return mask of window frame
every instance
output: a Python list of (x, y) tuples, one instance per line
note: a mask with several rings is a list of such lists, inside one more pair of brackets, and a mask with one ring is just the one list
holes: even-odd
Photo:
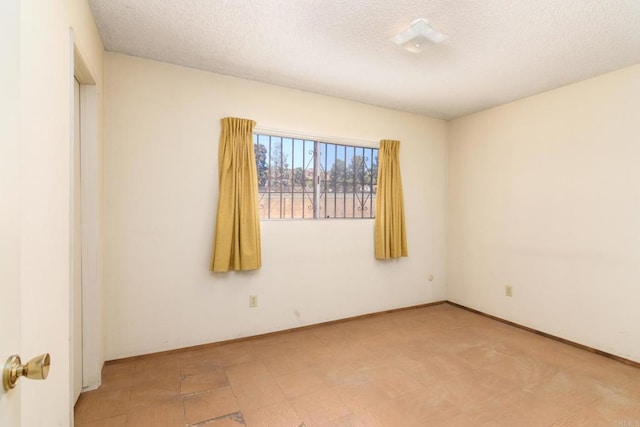
[[(259, 143), (259, 137), (263, 136), (302, 141), (304, 150), (307, 142), (313, 142), (313, 216), (304, 217), (304, 209), (302, 217), (293, 217), (293, 210), (292, 217), (283, 216), (282, 209), (278, 217), (262, 217), (262, 211), (259, 216), (261, 221), (330, 220), (374, 220), (376, 215), (365, 216), (335, 217), (336, 206), (334, 208), (334, 216), (320, 216), (321, 200), (324, 194), (331, 194), (331, 192), (321, 191), (321, 185), (328, 182), (326, 178), (329, 172), (321, 167), (320, 144), (352, 148), (355, 158), (357, 149), (363, 149), (363, 156), (366, 150), (375, 151), (375, 164), (377, 169), (379, 154), (379, 142), (352, 139), (348, 138), (287, 131), (262, 127), (257, 127), (253, 129), (254, 147)], [(377, 192), (377, 175), (375, 184), (371, 183), (371, 188), (368, 193), (371, 198), (372, 213), (375, 209), (375, 196)], [(321, 181), (321, 174), (324, 169), (325, 181)], [(287, 192), (282, 191), (273, 193), (281, 195)], [(271, 159), (271, 151), (269, 151), (267, 162)], [(345, 152), (345, 168), (346, 166), (346, 150)], [(260, 179), (260, 171), (258, 171), (258, 179)], [(371, 163), (372, 167), (374, 163), (373, 157)], [(269, 207), (272, 201), (269, 197)], [(303, 160), (303, 174), (305, 165)], [(293, 165), (290, 170), (294, 170)]]

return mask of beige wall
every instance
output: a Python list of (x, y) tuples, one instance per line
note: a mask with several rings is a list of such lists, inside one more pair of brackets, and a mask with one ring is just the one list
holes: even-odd
[[(635, 66), (453, 121), (449, 128), (447, 294), (448, 299), (482, 311), (620, 356), (640, 362), (640, 309), (640, 166), (640, 66)], [(513, 298), (505, 297), (505, 285), (513, 285)]]
[[(383, 310), (444, 299), (444, 256), (445, 122), (416, 115), (389, 110), (255, 82), (111, 53), (106, 55), (105, 148), (105, 183), (107, 360), (122, 357), (241, 337)], [(217, 200), (217, 151), (221, 117), (237, 116), (255, 119), (259, 126), (331, 136), (376, 141), (385, 138), (400, 139), (406, 202), (410, 257), (399, 261), (375, 262), (373, 254), (373, 220), (285, 221), (262, 222), (263, 268), (249, 273), (210, 274), (208, 268)], [(258, 294), (258, 308), (248, 308), (249, 294)], [(436, 275), (433, 282), (427, 281), (430, 273)]]

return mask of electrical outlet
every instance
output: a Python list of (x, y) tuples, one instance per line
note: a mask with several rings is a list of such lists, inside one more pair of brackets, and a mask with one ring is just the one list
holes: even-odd
[(505, 288), (505, 295), (508, 297), (512, 297), (513, 295), (513, 291), (512, 286), (508, 285)]
[(250, 308), (254, 308), (257, 307), (258, 304), (257, 295), (250, 295), (249, 300), (249, 306)]

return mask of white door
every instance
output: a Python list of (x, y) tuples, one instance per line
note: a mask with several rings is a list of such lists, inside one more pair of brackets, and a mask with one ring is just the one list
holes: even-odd
[[(20, 351), (21, 347), (20, 331), (21, 327), (21, 303), (19, 253), (20, 245), (19, 225), (19, 198), (18, 117), (19, 41), (19, 0), (1, 0), (0, 5), (0, 56), (2, 63), (0, 70), (0, 142), (0, 301), (2, 305), (0, 309), (0, 366), (4, 366), (6, 358)], [(0, 385), (0, 426), (20, 426), (21, 400), (21, 393), (6, 393)]]
[(67, 3), (44, 0), (0, 0), (0, 319), (0, 367), (13, 354), (19, 355), (24, 362), (47, 351), (51, 356), (51, 368), (47, 381), (37, 381), (21, 378), (13, 390), (6, 392), (0, 385), (0, 427), (66, 427), (72, 424), (71, 360), (70, 247), (70, 149), (71, 67), (64, 67), (69, 61), (68, 7), (60, 6)]

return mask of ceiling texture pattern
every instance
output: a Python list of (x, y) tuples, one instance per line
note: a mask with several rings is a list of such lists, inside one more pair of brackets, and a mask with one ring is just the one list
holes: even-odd
[[(106, 50), (274, 84), (443, 119), (455, 118), (631, 65), (640, 63), (640, 0), (256, 0), (89, 0)], [(444, 42), (427, 46), (421, 53), (412, 53), (400, 48), (388, 39), (406, 29), (415, 18), (426, 18), (434, 29), (449, 36)]]

